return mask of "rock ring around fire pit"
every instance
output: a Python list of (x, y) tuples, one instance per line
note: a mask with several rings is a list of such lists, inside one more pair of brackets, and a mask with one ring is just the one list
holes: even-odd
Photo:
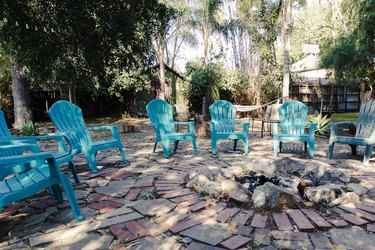
[(232, 200), (240, 205), (257, 209), (276, 211), (293, 208), (297, 208), (315, 205), (339, 205), (359, 201), (360, 197), (366, 194), (368, 190), (358, 184), (358, 180), (351, 178), (341, 171), (326, 167), (322, 172), (322, 166), (305, 163), (287, 158), (284, 158), (272, 161), (262, 159), (249, 163), (240, 164), (236, 166), (225, 167), (219, 166), (209, 166), (195, 170), (188, 175), (187, 180), (186, 187), (191, 188), (198, 192), (217, 198), (225, 200)]

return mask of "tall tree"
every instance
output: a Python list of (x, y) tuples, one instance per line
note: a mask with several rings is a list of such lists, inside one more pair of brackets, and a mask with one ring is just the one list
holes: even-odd
[(343, 80), (357, 85), (362, 82), (367, 84), (368, 87), (372, 89), (372, 98), (375, 98), (375, 42), (374, 44), (375, 38), (375, 1), (361, 1), (357, 0), (350, 3), (355, 4), (359, 8), (354, 8), (356, 11), (355, 15), (357, 16), (356, 20), (358, 21), (354, 30), (345, 36), (341, 36), (336, 39), (328, 39), (329, 42), (327, 48), (323, 51), (322, 62), (322, 66), (333, 69), (336, 79)]
[(26, 68), (29, 86), (49, 86), (68, 87), (72, 102), (76, 99), (76, 88), (94, 91), (101, 89), (108, 92), (128, 85), (128, 77), (124, 80), (123, 75), (136, 74), (150, 62), (150, 51), (152, 28), (150, 23), (163, 18), (164, 13), (160, 12), (161, 5), (157, 0), (143, 1), (132, 1), (122, 0), (114, 2), (101, 0), (97, 1), (52, 0), (36, 1), (7, 0), (0, 2), (0, 16), (6, 16), (8, 21), (1, 20), (0, 31), (0, 42), (8, 54), (13, 56), (15, 64)]
[(283, 40), (284, 54), (283, 59), (284, 57), (283, 70), (283, 81), (282, 96), (284, 101), (288, 100), (289, 99), (289, 95), (290, 73), (290, 57), (291, 39), (293, 27), (292, 13), (293, 5), (292, 7), (293, 1), (294, 0), (285, 0), (284, 3), (282, 19), (283, 27)]

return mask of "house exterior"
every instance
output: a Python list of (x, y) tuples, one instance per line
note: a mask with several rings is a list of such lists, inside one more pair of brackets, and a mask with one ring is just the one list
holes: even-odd
[(290, 71), (296, 75), (294, 82), (290, 85), (291, 98), (299, 100), (305, 103), (309, 108), (311, 113), (316, 112), (316, 111), (325, 113), (340, 112), (354, 112), (358, 111), (360, 104), (360, 94), (349, 87), (347, 83), (343, 82), (337, 82), (333, 80), (328, 80), (327, 70), (320, 68), (319, 47), (318, 45), (303, 45), (302, 49), (307, 56), (291, 65)]

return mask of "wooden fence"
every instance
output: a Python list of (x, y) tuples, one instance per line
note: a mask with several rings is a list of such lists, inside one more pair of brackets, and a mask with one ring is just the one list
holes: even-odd
[[(77, 104), (82, 110), (84, 117), (92, 117), (109, 116), (118, 113), (122, 110), (123, 106), (117, 99), (108, 97), (106, 98), (102, 97), (97, 100), (93, 101), (89, 94), (85, 95), (81, 93), (77, 100)], [(51, 106), (57, 101), (61, 100), (61, 96), (59, 91), (33, 91), (30, 93), (31, 99), (31, 103), (34, 119), (36, 122), (45, 121), (49, 121), (48, 111)]]
[(332, 83), (324, 84), (314, 82), (305, 83), (295, 84), (291, 87), (291, 99), (296, 99), (301, 101), (308, 105), (310, 109), (320, 111), (321, 108), (324, 113), (333, 112), (339, 113), (342, 112), (358, 112), (360, 105), (360, 94), (357, 92), (351, 92), (347, 85), (336, 84)]

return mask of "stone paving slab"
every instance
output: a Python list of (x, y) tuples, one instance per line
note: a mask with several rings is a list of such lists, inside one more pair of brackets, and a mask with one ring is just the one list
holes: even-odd
[(135, 202), (133, 207), (136, 210), (140, 213), (144, 215), (151, 216), (160, 216), (166, 214), (175, 208), (175, 204), (166, 199), (155, 199), (153, 200), (139, 200)]
[(284, 213), (272, 213), (272, 215), (277, 226), (279, 230), (284, 231), (290, 231), (294, 230), (294, 228), (290, 222), (287, 215)]
[(265, 228), (268, 218), (268, 216), (267, 215), (263, 215), (256, 213), (253, 218), (251, 223), (250, 226), (256, 228)]
[(312, 242), (315, 247), (315, 248), (320, 249), (332, 249), (333, 247), (328, 237), (322, 233), (313, 233), (309, 235), (311, 236), (310, 237)]
[(216, 245), (232, 236), (232, 233), (230, 229), (227, 225), (219, 223), (215, 223), (211, 222), (205, 223), (201, 225), (198, 225), (186, 230), (181, 232), (180, 234), (210, 245), (216, 246)]
[(300, 210), (290, 210), (289, 212), (288, 210), (288, 215), (292, 218), (294, 222), (301, 231), (313, 231), (315, 228), (310, 222), (303, 214)]
[(310, 209), (301, 209), (301, 210), (314, 224), (318, 226), (318, 228), (332, 228), (332, 225), (316, 212), (314, 210)]
[[(346, 148), (342, 147), (345, 154), (340, 155), (341, 146), (335, 147), (335, 160), (325, 160), (326, 141), (317, 137), (316, 157), (312, 160), (298, 153), (284, 153), (279, 157), (289, 157), (296, 158), (310, 166), (318, 166), (325, 169), (336, 168), (355, 177), (360, 185), (370, 189), (367, 194), (369, 198), (361, 198), (361, 202), (350, 206), (331, 208), (322, 216), (313, 207), (299, 210), (299, 217), (285, 211), (279, 213), (245, 210), (231, 201), (218, 200), (185, 188), (185, 177), (192, 171), (207, 168), (222, 169), (225, 176), (233, 179), (233, 173), (244, 167), (251, 169), (253, 164), (261, 159), (264, 165), (273, 161), (271, 137), (261, 139), (256, 136), (257, 144), (247, 156), (231, 152), (232, 142), (226, 141), (218, 145), (221, 149), (215, 157), (209, 153), (210, 140), (197, 140), (201, 153), (197, 156), (193, 156), (191, 144), (181, 142), (181, 148), (168, 159), (164, 159), (161, 151), (151, 154), (155, 136), (152, 131), (145, 130), (140, 133), (120, 135), (125, 142), (127, 157), (133, 161), (125, 168), (117, 161), (121, 158), (116, 150), (102, 151), (98, 156), (98, 161), (110, 166), (99, 166), (99, 174), (92, 174), (89, 170), (85, 157), (81, 155), (74, 157), (82, 183), (73, 185), (82, 212), (86, 219), (80, 223), (74, 220), (68, 202), (59, 204), (45, 192), (3, 209), (0, 215), (1, 231), (9, 227), (9, 236), (0, 236), (5, 240), (0, 244), (0, 248), (12, 249), (36, 247), (63, 248), (67, 245), (83, 248), (84, 243), (92, 248), (109, 249), (221, 249), (251, 248), (272, 250), (276, 247), (287, 249), (333, 248), (369, 249), (374, 236), (375, 201), (371, 199), (371, 187), (375, 187), (373, 164), (368, 168), (362, 167), (359, 158), (352, 159)], [(292, 223), (296, 224), (299, 230), (304, 231), (300, 219), (306, 220), (314, 226), (314, 232), (297, 232)], [(357, 241), (352, 242), (340, 234), (352, 235)], [(263, 228), (254, 228), (250, 226), (253, 221), (259, 223)], [(355, 223), (363, 227), (348, 231)], [(61, 169), (70, 176), (71, 172)], [(4, 226), (3, 220), (10, 222)]]
[(271, 231), (268, 229), (261, 228), (257, 228), (255, 229), (254, 240), (254, 244), (259, 245), (270, 245), (271, 243)]
[(196, 242), (192, 242), (187, 248), (187, 250), (222, 250), (225, 248), (223, 248), (212, 246), (209, 245)]
[(236, 235), (232, 237), (222, 242), (221, 241), (221, 245), (229, 249), (236, 249), (244, 245), (250, 241), (251, 240), (250, 238), (239, 235)]

